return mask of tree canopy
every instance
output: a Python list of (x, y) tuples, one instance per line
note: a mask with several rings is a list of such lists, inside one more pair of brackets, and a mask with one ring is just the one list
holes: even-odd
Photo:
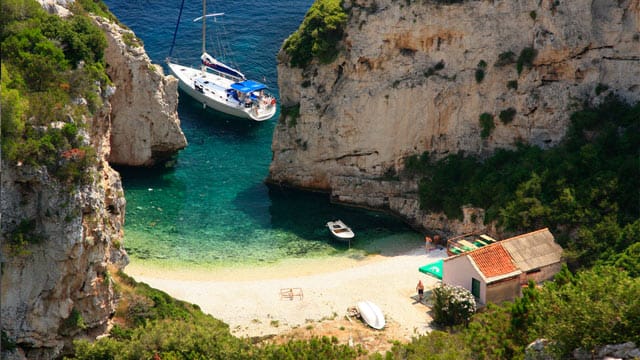
[(334, 60), (338, 53), (337, 42), (342, 39), (344, 28), (348, 17), (341, 4), (341, 0), (316, 0), (307, 13), (299, 29), (286, 39), (283, 46), (284, 51), (290, 56), (290, 64), (295, 67), (304, 67), (309, 64), (314, 57), (318, 58), (322, 63), (328, 63)]

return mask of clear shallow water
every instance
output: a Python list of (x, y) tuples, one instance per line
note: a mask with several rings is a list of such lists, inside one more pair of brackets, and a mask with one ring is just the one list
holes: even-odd
[[(261, 123), (234, 120), (203, 108), (185, 95), (181, 95), (178, 111), (189, 146), (178, 154), (175, 168), (169, 170), (121, 169), (127, 202), (125, 233), (125, 247), (134, 261), (148, 261), (187, 265), (219, 265), (269, 263), (285, 258), (342, 255), (360, 252), (376, 252), (394, 242), (400, 241), (410, 247), (421, 245), (421, 236), (396, 219), (384, 214), (330, 204), (327, 195), (270, 189), (263, 182), (267, 175), (270, 161), (272, 133), (277, 118)], [(235, 60), (247, 77), (262, 80), (277, 94), (276, 54), (284, 39), (298, 27), (313, 0), (293, 1), (257, 1), (240, 6), (238, 2), (209, 2), (209, 12), (225, 12), (224, 20)], [(107, 4), (115, 15), (141, 38), (149, 55), (155, 63), (163, 64), (168, 54), (180, 4), (178, 0), (165, 2), (108, 0)], [(173, 56), (198, 62), (200, 51), (200, 24), (190, 21), (201, 13), (201, 2), (191, 0), (186, 2)], [(353, 228), (357, 235), (350, 250), (346, 244), (333, 242), (324, 223), (339, 217)]]

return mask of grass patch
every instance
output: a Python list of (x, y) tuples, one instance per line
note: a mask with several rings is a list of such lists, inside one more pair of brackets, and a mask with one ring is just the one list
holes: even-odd
[(122, 39), (125, 45), (129, 47), (135, 48), (144, 46), (143, 45), (143, 43), (141, 39), (136, 36), (133, 32), (124, 32), (122, 35)]

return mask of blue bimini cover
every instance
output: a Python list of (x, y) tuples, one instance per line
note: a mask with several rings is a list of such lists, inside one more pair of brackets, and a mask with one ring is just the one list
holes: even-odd
[(251, 80), (246, 80), (244, 81), (232, 84), (231, 87), (233, 89), (243, 93), (249, 93), (255, 91), (261, 90), (267, 88), (267, 86), (261, 83)]
[(443, 269), (443, 261), (442, 259), (432, 263), (428, 264), (421, 267), (419, 269), (420, 272), (436, 277), (436, 278), (441, 280), (442, 279)]

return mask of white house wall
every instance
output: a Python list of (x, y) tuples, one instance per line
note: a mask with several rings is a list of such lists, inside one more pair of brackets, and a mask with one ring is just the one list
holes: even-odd
[(486, 284), (483, 277), (478, 271), (475, 266), (473, 266), (467, 256), (460, 256), (448, 259), (443, 262), (443, 283), (450, 285), (459, 286), (471, 291), (472, 282), (472, 278), (477, 279), (480, 283), (480, 296), (479, 298), (481, 303), (485, 303), (486, 295)]

